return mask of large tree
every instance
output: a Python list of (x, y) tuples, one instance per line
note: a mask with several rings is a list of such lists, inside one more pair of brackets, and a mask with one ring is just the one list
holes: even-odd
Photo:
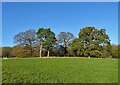
[(43, 28), (39, 28), (36, 34), (37, 34), (37, 36), (39, 40), (38, 39), (39, 43), (40, 51), (40, 56), (41, 58), (41, 53), (42, 47), (48, 51), (47, 57), (48, 56), (49, 58), (49, 52), (54, 46), (56, 42), (55, 33), (53, 31), (52, 32), (50, 28), (47, 29)]
[(32, 56), (32, 49), (34, 42), (35, 44), (36, 36), (36, 31), (32, 29), (30, 29), (24, 32), (21, 32), (15, 35), (14, 38), (14, 42), (22, 46), (26, 46), (29, 45), (30, 47), (30, 56)]
[[(98, 56), (96, 57), (101, 56), (102, 56), (102, 50), (104, 53), (106, 51), (109, 52), (111, 50), (108, 50), (109, 47), (110, 49), (110, 41), (109, 37), (106, 33), (106, 30), (104, 29), (99, 29), (99, 30), (94, 27), (84, 27), (86, 28), (82, 28), (79, 33), (79, 38), (83, 40), (84, 50), (84, 55), (89, 57), (92, 56)], [(105, 47), (108, 49), (103, 49), (101, 48)], [(105, 51), (103, 51), (104, 50), (105, 50)]]
[(74, 39), (74, 35), (72, 33), (68, 32), (60, 32), (57, 37), (57, 42), (61, 45), (63, 45), (65, 52), (65, 56), (66, 56), (68, 44)]

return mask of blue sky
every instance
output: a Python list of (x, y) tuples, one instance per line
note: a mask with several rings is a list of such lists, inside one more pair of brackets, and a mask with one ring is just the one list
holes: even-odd
[(109, 36), (112, 44), (117, 44), (118, 42), (118, 3), (116, 2), (81, 2), (77, 3), (69, 2), (62, 2), (58, 3), (52, 2), (48, 2), (42, 3), (44, 2), (35, 3), (31, 2), (27, 2), (17, 3), (19, 2), (13, 3), (3, 2), (2, 5), (2, 28), (2, 46), (15, 46), (13, 38), (17, 33), (25, 31), (31, 28), (36, 30), (41, 27), (47, 28), (51, 28), (55, 33), (57, 35), (61, 32), (63, 31), (68, 32), (68, 31), (73, 33), (75, 37), (78, 37), (78, 34), (81, 28), (88, 26), (93, 26), (97, 28), (98, 29), (105, 28), (107, 33)]

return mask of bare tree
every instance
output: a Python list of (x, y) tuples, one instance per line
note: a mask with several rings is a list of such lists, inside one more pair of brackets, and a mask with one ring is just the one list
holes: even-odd
[(21, 32), (14, 36), (14, 43), (16, 43), (23, 46), (28, 45), (30, 46), (30, 52), (32, 57), (32, 47), (35, 42), (36, 38), (36, 34), (35, 30), (31, 29), (28, 30), (24, 32)]
[(65, 53), (65, 57), (66, 56), (68, 44), (69, 43), (74, 39), (74, 35), (72, 33), (68, 32), (60, 32), (57, 37), (57, 43), (61, 44), (62, 45), (63, 45)]

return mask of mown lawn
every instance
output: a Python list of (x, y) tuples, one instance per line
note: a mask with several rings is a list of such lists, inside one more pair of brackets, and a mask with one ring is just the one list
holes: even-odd
[(33, 59), (27, 58), (29, 59), (4, 59), (2, 65), (3, 65), (2, 70), (3, 68), (3, 77), (2, 79), (3, 83), (117, 83), (118, 81), (118, 60), (116, 59), (96, 59), (78, 58), (31, 58)]

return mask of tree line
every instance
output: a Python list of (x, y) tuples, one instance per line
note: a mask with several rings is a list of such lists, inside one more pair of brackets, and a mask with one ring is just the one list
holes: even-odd
[(98, 58), (119, 58), (118, 55), (118, 45), (113, 45), (110, 43), (110, 39), (105, 29), (97, 29), (94, 27), (85, 27), (79, 30), (81, 31), (78, 33), (78, 37), (74, 37), (74, 35), (70, 32), (61, 32), (56, 36), (54, 32), (49, 28), (39, 28), (37, 31), (33, 29), (30, 29), (24, 32), (21, 32), (15, 35), (13, 39), (14, 39), (14, 42), (16, 45), (12, 47), (4, 47), (0, 48), (1, 51), (2, 49), (2, 57), (41, 57), (45, 56), (50, 57), (48, 56), (61, 57), (67, 57), (65, 56), (72, 57), (86, 57), (91, 58), (89, 57)]

